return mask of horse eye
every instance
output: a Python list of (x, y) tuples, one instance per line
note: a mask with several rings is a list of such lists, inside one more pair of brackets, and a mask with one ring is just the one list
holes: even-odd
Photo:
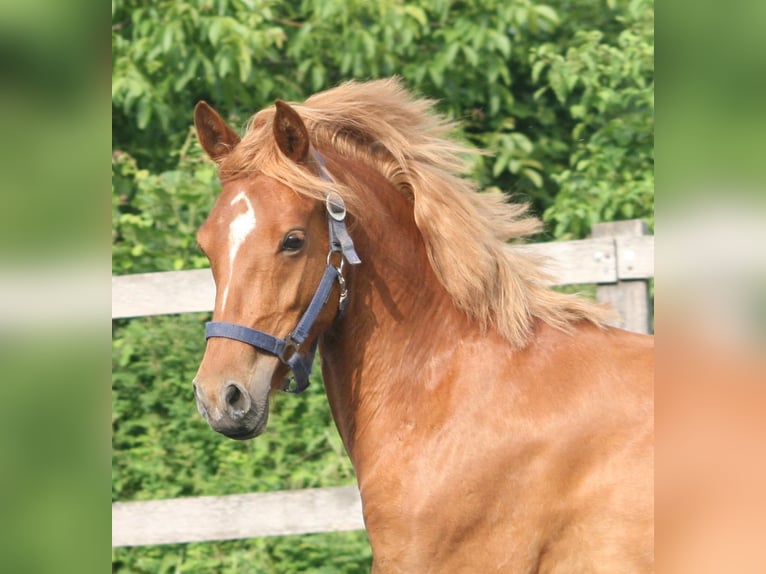
[(281, 250), (291, 252), (295, 252), (300, 250), (303, 246), (305, 242), (305, 238), (303, 234), (299, 232), (289, 232), (285, 237), (281, 246)]

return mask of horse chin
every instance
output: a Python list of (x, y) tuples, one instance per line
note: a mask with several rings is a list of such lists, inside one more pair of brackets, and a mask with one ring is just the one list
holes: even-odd
[(223, 429), (221, 430), (213, 428), (218, 432), (229, 438), (236, 440), (246, 440), (254, 438), (263, 433), (266, 427), (265, 421), (264, 423), (257, 426), (252, 429)]
[(236, 440), (245, 440), (254, 438), (262, 434), (266, 429), (268, 418), (268, 405), (261, 413), (251, 411), (235, 424), (215, 424), (209, 421), (211, 428), (217, 432), (229, 438)]

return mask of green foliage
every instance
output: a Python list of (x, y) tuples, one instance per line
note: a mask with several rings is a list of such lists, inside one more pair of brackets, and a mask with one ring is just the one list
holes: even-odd
[(535, 93), (536, 100), (559, 106), (571, 133), (563, 135), (569, 144), (567, 165), (550, 176), (559, 188), (553, 203), (545, 211), (545, 220), (555, 223), (553, 233), (558, 238), (584, 237), (595, 222), (623, 219), (643, 218), (653, 224), (653, 109), (653, 6), (649, 0), (632, 0), (623, 11), (614, 16), (616, 33), (611, 35), (599, 30), (576, 30), (566, 48), (548, 42), (531, 51), (532, 80), (543, 85)]
[[(369, 1), (365, 0), (113, 0), (112, 7), (113, 114), (112, 247), (114, 274), (200, 268), (208, 265), (194, 239), (219, 190), (213, 163), (203, 157), (191, 130), (193, 105), (202, 98), (214, 104), (236, 128), (244, 125), (250, 115), (278, 98), (295, 101), (345, 80), (400, 75), (414, 92), (437, 99), (439, 109), (462, 124), (461, 138), (491, 153), (476, 160), (471, 174), (483, 188), (499, 188), (530, 202), (549, 224), (550, 238), (583, 238), (594, 222), (639, 217), (653, 223), (653, 4), (651, 0), (516, 0)], [(203, 323), (207, 316), (191, 315), (113, 321), (113, 500), (135, 500), (352, 484), (354, 474), (332, 422), (318, 375), (305, 395), (276, 397), (266, 434), (253, 441), (235, 442), (213, 433), (196, 412), (190, 384), (204, 350)], [(365, 533), (349, 533), (113, 550), (114, 572), (367, 572), (371, 561)]]
[(114, 151), (112, 158), (112, 251), (113, 273), (118, 274), (186, 269), (206, 267), (209, 263), (197, 246), (195, 232), (209, 212), (220, 188), (214, 164), (203, 158), (199, 146), (188, 147), (189, 140), (182, 150), (177, 168), (157, 174), (139, 168), (136, 160), (126, 152)]
[(275, 90), (294, 95), (296, 90), (285, 89), (292, 83), (287, 74), (275, 83), (272, 78), (286, 40), (285, 33), (276, 21), (276, 7), (282, 3), (266, 0), (197, 0), (178, 2), (174, 0), (152, 0), (148, 1), (116, 0), (112, 3), (112, 52), (113, 70), (112, 97), (114, 121), (121, 129), (114, 133), (116, 146), (132, 145), (137, 156), (151, 165), (166, 167), (163, 156), (154, 157), (158, 137), (177, 149), (187, 132), (193, 105), (199, 99), (208, 98), (223, 106), (231, 113), (240, 105), (249, 110), (262, 106)]
[[(541, 211), (549, 206), (558, 189), (568, 184), (555, 176), (570, 163), (563, 154), (578, 147), (579, 135), (572, 124), (584, 110), (618, 119), (633, 96), (621, 93), (627, 81), (652, 82), (653, 12), (646, 0), (615, 1), (605, 10), (600, 1), (562, 7), (525, 0), (510, 3), (498, 0), (405, 3), (395, 0), (374, 1), (305, 0), (299, 4), (265, 0), (193, 1), (156, 0), (148, 3), (114, 2), (113, 7), (113, 107), (116, 148), (130, 144), (130, 154), (151, 169), (167, 169), (171, 150), (179, 148), (186, 135), (194, 103), (206, 98), (230, 115), (234, 125), (277, 98), (298, 99), (347, 79), (402, 75), (412, 89), (440, 100), (442, 111), (464, 123), (465, 138), (493, 153), (493, 157), (479, 162), (473, 175), (485, 186), (496, 186), (530, 197)], [(610, 135), (580, 153), (593, 156), (612, 145), (632, 156), (631, 142), (619, 135)], [(585, 188), (602, 179), (598, 170), (571, 176)], [(631, 114), (650, 123), (652, 112), (639, 101)], [(580, 77), (583, 59), (592, 64), (591, 79)], [(590, 85), (581, 103), (577, 79)], [(594, 98), (610, 99), (608, 110), (599, 110)], [(158, 139), (166, 143), (167, 154), (156, 154)], [(558, 100), (539, 102), (546, 91), (554, 93)], [(651, 138), (651, 129), (638, 125), (641, 136)], [(602, 64), (613, 67), (613, 72), (599, 72)], [(583, 122), (594, 131), (593, 119)], [(610, 179), (606, 186), (626, 181)]]

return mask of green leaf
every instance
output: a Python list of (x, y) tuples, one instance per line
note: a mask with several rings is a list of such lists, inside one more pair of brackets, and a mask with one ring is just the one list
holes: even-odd
[(465, 45), (461, 47), (464, 54), (469, 65), (473, 66), (477, 66), (479, 62), (479, 57), (477, 52), (471, 46)]
[(456, 56), (460, 47), (458, 43), (450, 43), (447, 47), (445, 53), (445, 61), (448, 66), (452, 66)]
[(321, 65), (314, 63), (314, 64), (311, 70), (312, 85), (314, 90), (319, 90), (323, 87), (325, 79), (325, 69)]
[(139, 128), (143, 130), (147, 127), (152, 115), (152, 107), (150, 98), (148, 96), (142, 98), (138, 101), (137, 112), (137, 124)]
[(567, 84), (565, 81), (562, 66), (558, 63), (554, 63), (554, 64), (549, 71), (548, 76), (549, 84), (555, 95), (559, 103), (563, 104), (567, 97), (568, 92), (567, 88)]
[(208, 37), (212, 46), (214, 47), (218, 47), (223, 30), (224, 25), (223, 20), (219, 18), (215, 18), (210, 25), (208, 32)]
[(167, 25), (163, 32), (161, 44), (162, 44), (162, 51), (166, 53), (169, 52), (173, 44), (174, 32), (174, 27), (171, 25)]
[(497, 177), (504, 172), (508, 165), (509, 159), (510, 161), (510, 156), (506, 155), (499, 155), (495, 161), (492, 169), (492, 173), (493, 177)]
[(429, 76), (434, 84), (437, 88), (442, 86), (444, 78), (443, 75), (443, 71), (435, 66), (430, 66), (428, 69)]
[(541, 175), (536, 171), (529, 168), (525, 168), (520, 171), (527, 179), (531, 181), (534, 186), (539, 189), (543, 187), (543, 179)]
[(183, 74), (179, 75), (173, 84), (173, 90), (176, 92), (181, 92), (186, 86), (195, 76), (199, 65), (199, 61), (196, 55), (192, 56), (186, 64), (186, 69)]
[(421, 8), (414, 5), (410, 4), (403, 7), (404, 12), (414, 19), (422, 26), (426, 26), (428, 22), (427, 17), (425, 11)]
[(495, 45), (497, 48), (505, 58), (509, 58), (511, 54), (511, 42), (509, 38), (505, 35), (498, 33), (497, 32), (494, 36)]
[(218, 62), (218, 74), (221, 78), (225, 78), (231, 72), (232, 68), (232, 62), (231, 58), (230, 53), (226, 53), (221, 55)]
[(534, 5), (534, 9), (537, 14), (544, 19), (554, 24), (558, 24), (560, 20), (557, 13), (552, 7), (542, 4)]
[(585, 116), (586, 110), (585, 106), (581, 104), (575, 104), (569, 107), (571, 117), (577, 119), (581, 119)]
[(250, 52), (243, 46), (241, 51), (238, 54), (238, 58), (239, 77), (240, 81), (244, 83), (248, 81), (252, 68), (252, 62)]
[(494, 91), (489, 97), (489, 105), (488, 107), (490, 114), (495, 114), (499, 111), (501, 104), (501, 100), (499, 95)]

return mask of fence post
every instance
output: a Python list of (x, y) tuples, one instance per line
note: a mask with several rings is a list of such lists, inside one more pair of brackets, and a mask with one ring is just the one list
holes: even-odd
[[(597, 285), (597, 298), (599, 302), (608, 303), (618, 312), (619, 318), (612, 323), (618, 327), (631, 331), (643, 333), (651, 332), (649, 311), (650, 307), (648, 283), (646, 279), (621, 280), (619, 275), (616, 283)], [(626, 264), (620, 259), (630, 256), (630, 251), (620, 248), (619, 238), (648, 235), (648, 227), (643, 220), (632, 220), (602, 223), (594, 224), (591, 234), (593, 238), (608, 237), (616, 237), (616, 263), (618, 270)]]

